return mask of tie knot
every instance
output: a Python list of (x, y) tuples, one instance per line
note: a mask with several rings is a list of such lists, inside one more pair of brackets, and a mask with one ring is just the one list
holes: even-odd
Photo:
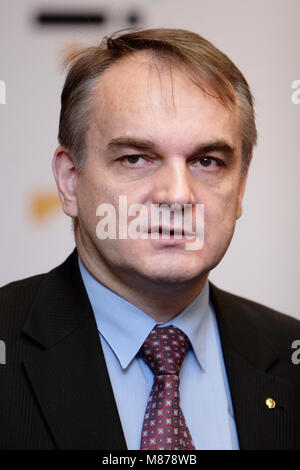
[(174, 374), (178, 375), (187, 350), (189, 345), (189, 341), (186, 335), (180, 330), (174, 326), (162, 327), (156, 326), (148, 336), (140, 350), (140, 354), (141, 356), (149, 366), (155, 375)]

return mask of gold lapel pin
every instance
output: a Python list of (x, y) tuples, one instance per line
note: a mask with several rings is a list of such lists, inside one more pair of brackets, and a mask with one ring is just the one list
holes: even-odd
[(275, 400), (273, 400), (273, 399), (269, 397), (270, 398), (267, 398), (265, 402), (266, 406), (270, 409), (275, 408), (276, 404)]

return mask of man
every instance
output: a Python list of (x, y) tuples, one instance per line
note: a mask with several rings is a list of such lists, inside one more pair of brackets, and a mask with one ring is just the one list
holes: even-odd
[[(53, 169), (64, 212), (73, 219), (76, 249), (64, 263), (50, 272), (11, 284), (1, 289), (0, 331), (7, 348), (6, 364), (1, 366), (1, 448), (40, 449), (300, 449), (299, 405), (296, 399), (300, 384), (299, 371), (290, 358), (292, 341), (300, 337), (300, 322), (253, 302), (219, 290), (208, 281), (209, 272), (220, 262), (230, 243), (236, 223), (242, 212), (242, 200), (256, 136), (252, 96), (246, 80), (228, 57), (199, 35), (184, 30), (158, 29), (133, 32), (108, 38), (99, 45), (82, 50), (70, 60), (69, 71), (63, 91), (59, 135), (60, 144), (54, 155)], [(106, 234), (101, 223), (107, 207), (114, 208), (119, 216), (124, 199), (129, 219), (106, 217)], [(136, 203), (144, 210), (137, 236), (128, 236), (129, 226), (134, 220)], [(168, 222), (153, 222), (152, 207), (168, 212)], [(204, 226), (196, 222), (204, 206)]]

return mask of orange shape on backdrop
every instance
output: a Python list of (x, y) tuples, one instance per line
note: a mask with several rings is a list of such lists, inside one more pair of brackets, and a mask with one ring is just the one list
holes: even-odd
[(43, 221), (56, 212), (61, 209), (61, 203), (58, 195), (56, 191), (50, 191), (46, 192), (42, 192), (38, 193), (32, 198), (31, 205), (31, 213), (34, 219), (39, 222)]

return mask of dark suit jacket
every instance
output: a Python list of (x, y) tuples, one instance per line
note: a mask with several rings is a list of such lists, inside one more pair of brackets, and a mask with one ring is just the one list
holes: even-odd
[[(105, 362), (94, 316), (80, 275), (76, 249), (63, 264), (48, 273), (12, 283), (0, 289), (0, 339), (6, 342), (6, 364), (0, 364), (0, 449), (71, 449), (126, 450), (126, 445)], [(241, 449), (300, 449), (300, 367), (291, 363), (292, 341), (300, 338), (300, 322), (253, 302), (222, 291), (210, 284), (210, 293), (218, 320), (224, 357), (234, 409), (239, 441)], [(276, 402), (275, 408), (268, 409), (265, 402), (268, 397)]]

